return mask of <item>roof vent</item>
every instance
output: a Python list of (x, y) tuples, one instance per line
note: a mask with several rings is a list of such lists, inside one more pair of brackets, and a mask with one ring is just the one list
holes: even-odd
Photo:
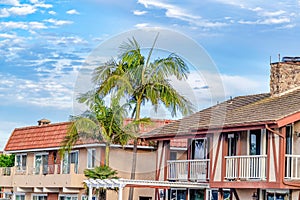
[(50, 124), (52, 122), (50, 120), (46, 119), (40, 119), (42, 120), (38, 120), (38, 124), (39, 126), (46, 125)]

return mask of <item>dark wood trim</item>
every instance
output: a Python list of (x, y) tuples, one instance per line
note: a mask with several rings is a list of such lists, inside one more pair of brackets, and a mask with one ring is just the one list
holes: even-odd
[[(187, 144), (188, 144), (187, 151), (187, 160), (191, 160), (192, 158), (191, 154), (192, 152), (192, 139), (189, 138)], [(188, 162), (188, 177), (187, 177), (189, 181), (190, 179), (190, 162)]]
[(295, 113), (286, 117), (282, 118), (283, 119), (277, 120), (277, 122), (278, 126), (281, 127), (292, 123), (299, 120), (300, 118), (300, 112), (296, 112), (298, 113)]
[(238, 193), (237, 193), (235, 188), (233, 188), (232, 191), (234, 195), (236, 200), (240, 200), (239, 195), (238, 197)]
[[(217, 164), (218, 162), (217, 163), (218, 159), (220, 150), (220, 148), (222, 140), (222, 133), (220, 133), (218, 140), (218, 142), (216, 152), (215, 159), (213, 165), (214, 163), (212, 175), (210, 181), (210, 183), (214, 181), (214, 179), (216, 171)], [(212, 166), (212, 163), (211, 164)]]
[(280, 160), (279, 165), (279, 178), (280, 182), (283, 182), (284, 181), (285, 169), (285, 151), (286, 147), (285, 149), (286, 143), (285, 145), (286, 138), (285, 140), (286, 134), (286, 128), (285, 126), (281, 128), (280, 129), (280, 133), (285, 137), (280, 137), (279, 140), (279, 162)]
[(278, 165), (279, 163), (277, 161), (277, 153), (276, 149), (275, 138), (274, 133), (272, 133), (272, 142), (273, 152), (274, 166), (275, 176), (276, 182), (279, 182), (278, 175), (279, 171), (278, 170)]
[(246, 189), (255, 189), (259, 188), (262, 189), (275, 188), (277, 189), (284, 188), (283, 185), (277, 182), (256, 181), (218, 181), (220, 182), (215, 181), (215, 182), (210, 183), (210, 187), (213, 188), (227, 188)]

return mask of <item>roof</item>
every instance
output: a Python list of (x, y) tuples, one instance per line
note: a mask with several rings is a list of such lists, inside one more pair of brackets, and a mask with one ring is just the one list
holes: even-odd
[(51, 148), (60, 147), (61, 143), (66, 135), (67, 130), (70, 123), (71, 122), (65, 122), (61, 123), (57, 123), (45, 125), (37, 126), (32, 126), (20, 128), (16, 128), (11, 135), (5, 147), (5, 151), (27, 150), (32, 149), (47, 148)]
[[(5, 147), (4, 151), (19, 151), (37, 149), (60, 148), (61, 145), (66, 135), (69, 126), (71, 122), (63, 122), (59, 123), (47, 124), (42, 125), (19, 128), (14, 129)], [(165, 120), (153, 119), (153, 125), (149, 127), (142, 127), (142, 132), (146, 132), (170, 122), (170, 120)], [(77, 141), (76, 145), (91, 144), (99, 143), (98, 141), (92, 140), (82, 139)], [(186, 147), (186, 142), (178, 140), (172, 142), (173, 147)], [(142, 143), (138, 145), (146, 146), (149, 144), (147, 143)], [(127, 119), (125, 123), (129, 123)]]
[(276, 124), (277, 121), (286, 117), (300, 112), (300, 89), (298, 89), (283, 95), (271, 97), (269, 93), (241, 96), (234, 98), (200, 111), (182, 119), (176, 121), (167, 125), (153, 130), (147, 133), (141, 135), (142, 138), (149, 138), (172, 137), (181, 136), (194, 131), (206, 130), (218, 128), (221, 129), (225, 128), (259, 124)]

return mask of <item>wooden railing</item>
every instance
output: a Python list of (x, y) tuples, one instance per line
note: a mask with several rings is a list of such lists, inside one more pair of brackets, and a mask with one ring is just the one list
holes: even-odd
[(181, 181), (207, 181), (209, 178), (209, 159), (203, 159), (199, 160), (174, 160), (168, 161), (168, 180)]
[(286, 158), (285, 161), (285, 179), (296, 180), (300, 180), (300, 155), (290, 155), (286, 154), (285, 157)]
[(235, 179), (244, 180), (249, 180), (254, 179), (265, 180), (266, 178), (266, 167), (267, 169), (266, 162), (267, 156), (265, 155), (251, 155), (247, 156), (225, 156), (226, 164), (226, 172), (225, 179), (228, 180), (237, 180)]

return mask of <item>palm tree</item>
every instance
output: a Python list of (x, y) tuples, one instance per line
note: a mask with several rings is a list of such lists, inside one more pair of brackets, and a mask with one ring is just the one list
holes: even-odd
[(62, 156), (65, 151), (70, 151), (71, 149), (76, 143), (80, 138), (92, 139), (98, 142), (102, 142), (104, 141), (106, 145), (105, 150), (105, 165), (109, 167), (109, 160), (110, 144), (115, 143), (125, 145), (132, 136), (124, 130), (123, 125), (123, 119), (126, 114), (124, 107), (121, 107), (115, 99), (111, 99), (111, 106), (109, 107), (106, 106), (104, 101), (97, 95), (95, 95), (95, 92), (90, 92), (82, 95), (77, 99), (81, 103), (85, 103), (89, 106), (89, 110), (85, 112), (79, 116), (72, 116), (71, 119), (72, 122), (68, 129), (67, 134), (62, 144), (61, 151), (60, 151)]
[[(92, 169), (86, 169), (84, 170), (84, 174), (87, 178), (92, 179), (118, 179), (117, 175), (117, 171), (115, 170), (114, 170), (108, 166), (99, 166)], [(100, 188), (96, 191), (98, 194), (98, 199), (101, 200), (105, 200), (106, 198), (106, 189), (104, 188)]]
[[(111, 61), (102, 66), (96, 68), (93, 75), (93, 82), (98, 86), (97, 93), (102, 97), (113, 94), (119, 98), (123, 95), (133, 107), (131, 115), (136, 125), (135, 128), (135, 133), (131, 179), (135, 179), (137, 146), (138, 142), (139, 125), (137, 122), (141, 120), (141, 106), (149, 102), (157, 109), (158, 105), (162, 104), (171, 111), (172, 116), (176, 116), (178, 111), (185, 115), (191, 113), (193, 109), (192, 103), (179, 93), (170, 83), (170, 78), (173, 77), (179, 80), (183, 80), (187, 78), (188, 68), (184, 61), (180, 57), (175, 54), (171, 54), (165, 58), (158, 58), (151, 62), (151, 57), (158, 35), (157, 35), (146, 59), (141, 53), (141, 49), (137, 41), (133, 38), (120, 46), (121, 51), (120, 62)], [(133, 196), (133, 188), (130, 187), (129, 200), (132, 200)]]

